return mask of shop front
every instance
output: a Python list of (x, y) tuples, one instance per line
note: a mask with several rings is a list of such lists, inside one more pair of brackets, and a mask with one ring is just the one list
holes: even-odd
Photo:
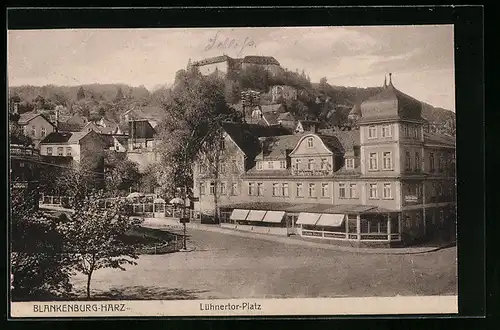
[(228, 219), (226, 217), (225, 221), (220, 224), (223, 228), (233, 229), (258, 233), (270, 234), (284, 236), (288, 236), (288, 230), (286, 224), (284, 211), (276, 211), (237, 209), (234, 209)]

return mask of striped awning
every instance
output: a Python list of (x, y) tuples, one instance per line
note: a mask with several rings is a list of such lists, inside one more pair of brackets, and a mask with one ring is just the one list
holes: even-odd
[(298, 224), (315, 225), (321, 215), (322, 214), (316, 213), (309, 213), (301, 212), (303, 213), (299, 213), (299, 215), (298, 219), (296, 223)]
[(231, 220), (245, 220), (249, 212), (249, 210), (238, 209), (234, 209), (230, 217)]
[(264, 217), (263, 222), (276, 223), (280, 223), (282, 220), (285, 214), (285, 212), (283, 211), (268, 211)]
[(318, 226), (327, 226), (336, 227), (341, 226), (345, 218), (345, 214), (321, 214), (320, 218), (319, 219), (316, 224)]
[(251, 210), (245, 220), (249, 221), (253, 221), (258, 222), (262, 221), (266, 213), (266, 211), (258, 210)]

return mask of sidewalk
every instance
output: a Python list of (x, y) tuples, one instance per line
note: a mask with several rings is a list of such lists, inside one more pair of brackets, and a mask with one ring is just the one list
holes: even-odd
[[(236, 236), (243, 237), (287, 244), (318, 248), (355, 253), (378, 254), (416, 254), (432, 252), (453, 245), (447, 244), (438, 246), (418, 247), (392, 248), (367, 248), (343, 246), (311, 241), (300, 238), (300, 236), (295, 237), (291, 236), (289, 237), (269, 235), (267, 234), (251, 233), (243, 231), (222, 228), (217, 225), (211, 225), (195, 223), (188, 223), (186, 227), (188, 231), (192, 229), (214, 232)], [(183, 229), (183, 225), (172, 219), (166, 218), (146, 218), (142, 225), (145, 227), (159, 229), (166, 229), (181, 233)]]

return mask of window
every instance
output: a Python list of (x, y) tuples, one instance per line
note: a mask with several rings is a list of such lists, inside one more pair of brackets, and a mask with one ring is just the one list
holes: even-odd
[(262, 170), (263, 166), (262, 167), (262, 163), (263, 162), (259, 161), (257, 163), (257, 168), (258, 170)]
[(273, 183), (273, 196), (279, 196), (279, 187), (278, 183)]
[(301, 183), (297, 183), (296, 186), (296, 196), (299, 197), (303, 197), (303, 184)]
[(52, 155), (53, 152), (52, 147), (47, 147), (47, 155)]
[(280, 169), (286, 169), (286, 162), (285, 160), (281, 160), (280, 163)]
[(322, 158), (321, 161), (321, 162), (320, 166), (321, 170), (326, 170), (327, 168), (327, 160), (326, 158)]
[(420, 218), (421, 220), (420, 213), (416, 213), (415, 220), (416, 227), (419, 228), (420, 224)]
[(420, 171), (421, 166), (421, 162), (419, 153), (417, 151), (415, 154), (415, 169), (416, 171)]
[(67, 156), (71, 156), (72, 152), (72, 148), (71, 147), (67, 147), (66, 150), (66, 154)]
[(307, 139), (307, 147), (309, 148), (313, 148), (314, 146), (313, 138), (311, 137)]
[(283, 183), (281, 187), (282, 192), (281, 193), (283, 197), (288, 197), (289, 195), (289, 190), (288, 183)]
[(220, 163), (219, 166), (219, 173), (224, 174), (226, 172), (226, 168), (225, 163)]
[(237, 183), (232, 183), (231, 188), (231, 195), (235, 196), (236, 194), (237, 196)]
[(36, 136), (36, 128), (37, 127), (33, 126), (31, 128), (31, 134), (32, 136)]
[(438, 171), (441, 172), (443, 171), (444, 165), (443, 167), (444, 163), (444, 158), (443, 154), (440, 154), (438, 164)]
[(339, 183), (339, 198), (346, 198), (346, 185), (343, 183)]
[(221, 143), (220, 144), (221, 150), (224, 150), (225, 148), (225, 140), (223, 139), (221, 139)]
[(408, 129), (408, 125), (404, 124), (403, 125), (403, 135), (404, 137), (408, 137), (409, 135)]
[(225, 195), (226, 193), (226, 184), (225, 182), (221, 182), (220, 185), (220, 195)]
[(391, 137), (392, 135), (391, 126), (389, 125), (384, 125), (382, 128), (382, 137)]
[(264, 195), (263, 190), (263, 183), (257, 183), (257, 196), (262, 196)]
[(378, 199), (378, 193), (377, 184), (369, 184), (369, 198), (372, 199)]
[(300, 169), (301, 159), (295, 159), (295, 169), (299, 170)]
[(249, 183), (248, 186), (248, 195), (251, 196), (255, 195), (255, 183)]
[(369, 156), (369, 170), (377, 170), (378, 168), (378, 160), (377, 153), (370, 153)]
[(391, 185), (390, 183), (384, 183), (383, 188), (383, 198), (386, 199), (390, 199), (392, 198), (392, 194)]
[(269, 163), (268, 161), (268, 169), (273, 169), (274, 168), (274, 164), (271, 160)]
[(370, 126), (368, 129), (368, 137), (369, 139), (373, 139), (377, 137), (376, 134), (376, 126)]
[(41, 129), (41, 137), (44, 137), (46, 134), (46, 129), (47, 128), (43, 127)]
[(313, 183), (309, 183), (308, 189), (309, 197), (316, 197), (315, 188), (315, 184)]
[(203, 182), (201, 183), (200, 184), (200, 195), (204, 195), (206, 194), (205, 185)]
[(321, 197), (329, 197), (329, 187), (328, 183), (322, 183), (321, 186)]
[(59, 147), (57, 148), (58, 156), (63, 156), (64, 154), (64, 149), (63, 147)]
[(347, 158), (346, 161), (346, 169), (354, 169), (354, 159), (352, 158)]
[(357, 198), (357, 193), (356, 184), (349, 184), (349, 194), (350, 198), (354, 198), (353, 199)]
[(392, 152), (384, 152), (383, 155), (383, 164), (384, 170), (391, 170), (392, 168)]
[(313, 170), (314, 168), (314, 159), (309, 159), (308, 162), (308, 170)]
[(209, 194), (212, 195), (216, 194), (215, 193), (215, 184), (214, 182), (210, 182)]
[(411, 153), (408, 151), (406, 151), (405, 156), (405, 168), (407, 171), (411, 171)]
[(236, 159), (232, 159), (231, 161), (232, 163), (232, 167), (234, 172), (237, 172), (238, 170), (237, 161)]
[(430, 172), (433, 172), (435, 170), (434, 161), (434, 153), (430, 152), (432, 153), (429, 153), (429, 163), (430, 167), (429, 168)]

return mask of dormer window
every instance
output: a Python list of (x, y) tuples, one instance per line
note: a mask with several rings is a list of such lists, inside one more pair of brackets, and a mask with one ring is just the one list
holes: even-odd
[(257, 163), (257, 168), (258, 170), (262, 170), (263, 166), (262, 167), (262, 163), (263, 162), (259, 161)]
[(314, 141), (312, 140), (315, 140), (311, 137), (307, 139), (307, 147), (309, 148), (313, 148), (314, 146)]
[(269, 161), (268, 164), (268, 169), (273, 169), (274, 167), (274, 163), (271, 161)]
[(373, 139), (377, 137), (377, 135), (376, 126), (372, 126), (368, 127), (368, 137), (369, 139)]
[(285, 160), (281, 160), (280, 163), (280, 169), (286, 169), (286, 162)]

